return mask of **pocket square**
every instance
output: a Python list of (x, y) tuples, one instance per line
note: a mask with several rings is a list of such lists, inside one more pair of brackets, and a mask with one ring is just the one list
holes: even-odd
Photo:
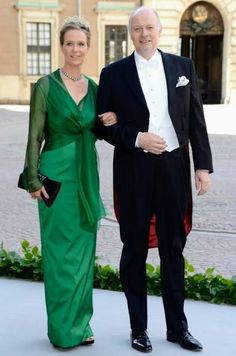
[(189, 79), (188, 79), (184, 76), (180, 76), (182, 77), (179, 77), (176, 85), (176, 89), (178, 87), (185, 86), (189, 83)]

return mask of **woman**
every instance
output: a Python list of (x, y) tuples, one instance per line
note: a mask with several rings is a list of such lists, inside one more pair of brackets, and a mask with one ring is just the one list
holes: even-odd
[[(38, 80), (34, 87), (30, 105), (30, 118), (25, 170), (29, 191), (33, 199), (38, 199), (40, 225), (46, 301), (48, 320), (48, 337), (53, 346), (66, 348), (94, 343), (93, 334), (89, 324), (92, 314), (92, 294), (95, 248), (96, 234), (98, 222), (104, 214), (104, 209), (99, 194), (95, 141), (93, 130), (96, 113), (95, 107), (97, 86), (93, 80), (82, 74), (82, 65), (89, 49), (90, 43), (90, 30), (88, 24), (77, 17), (73, 17), (67, 20), (61, 28), (60, 37), (61, 50), (64, 56), (64, 66), (53, 73)], [(61, 188), (52, 205), (49, 208), (41, 197), (48, 198), (48, 193), (38, 177), (38, 172), (53, 180), (61, 182)], [(104, 113), (101, 119), (105, 126), (116, 123), (116, 117), (114, 113)], [(46, 142), (40, 154), (42, 141)]]

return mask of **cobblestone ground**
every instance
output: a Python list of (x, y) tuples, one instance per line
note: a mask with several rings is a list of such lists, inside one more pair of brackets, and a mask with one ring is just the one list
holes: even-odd
[[(210, 138), (214, 160), (214, 166), (215, 172), (212, 176), (213, 184), (211, 191), (202, 197), (198, 197), (194, 194), (194, 205), (193, 230), (190, 235), (185, 250), (185, 255), (189, 262), (194, 265), (196, 271), (203, 272), (208, 267), (214, 267), (216, 272), (226, 277), (236, 276), (236, 192), (235, 188), (236, 166), (236, 134), (229, 129), (226, 134), (210, 134)], [(0, 107), (0, 187), (0, 240), (7, 248), (18, 251), (20, 247), (20, 240), (27, 239), (34, 245), (40, 245), (37, 205), (24, 191), (16, 188), (18, 176), (22, 169), (23, 165), (27, 131), (28, 114), (22, 108), (16, 107), (15, 111)], [(101, 191), (107, 210), (107, 218), (103, 220), (101, 227), (98, 233), (97, 250), (97, 255), (101, 264), (110, 264), (118, 268), (122, 245), (119, 238), (119, 228), (114, 218), (112, 203), (112, 147), (102, 141), (97, 144), (100, 160)], [(154, 265), (159, 263), (157, 248), (149, 251), (148, 261)], [(218, 106), (212, 108), (208, 114), (210, 120), (214, 114), (217, 120)], [(224, 115), (224, 108), (220, 105), (220, 113)], [(228, 117), (222, 116), (220, 119), (225, 121)]]

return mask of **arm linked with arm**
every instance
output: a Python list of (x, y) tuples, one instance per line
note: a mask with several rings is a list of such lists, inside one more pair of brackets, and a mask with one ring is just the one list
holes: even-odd
[(98, 89), (97, 100), (97, 115), (107, 112), (111, 111), (117, 113), (117, 123), (111, 126), (104, 126), (98, 116), (95, 127), (95, 132), (99, 139), (104, 139), (111, 144), (115, 146), (121, 146), (127, 149), (135, 149), (135, 143), (139, 130), (131, 126), (132, 125), (122, 123), (117, 112), (114, 102), (115, 102), (115, 95), (118, 95), (118, 92), (114, 90), (113, 86), (115, 82), (112, 79), (105, 67), (101, 72), (100, 81)]

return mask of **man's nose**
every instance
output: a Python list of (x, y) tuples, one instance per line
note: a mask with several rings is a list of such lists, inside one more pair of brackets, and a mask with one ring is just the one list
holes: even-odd
[(148, 32), (146, 28), (143, 28), (142, 31), (142, 36), (147, 36), (148, 34)]

